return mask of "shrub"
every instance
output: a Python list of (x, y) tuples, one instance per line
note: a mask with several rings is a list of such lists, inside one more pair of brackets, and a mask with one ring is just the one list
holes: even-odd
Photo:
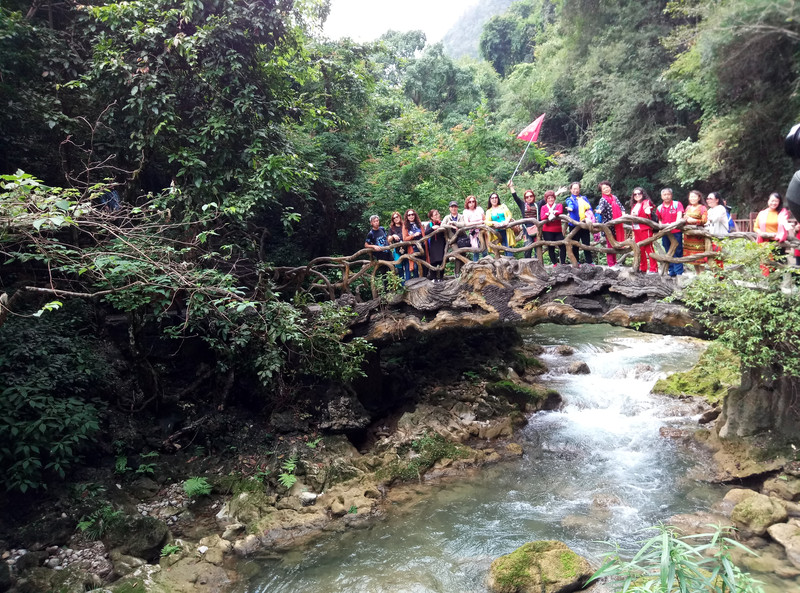
[(3, 346), (0, 350), (0, 401), (0, 480), (6, 489), (24, 492), (30, 489), (46, 488), (47, 482), (56, 477), (64, 478), (71, 467), (80, 460), (82, 451), (90, 442), (99, 429), (99, 419), (103, 404), (93, 397), (103, 391), (108, 383), (110, 363), (105, 360), (100, 341), (82, 334), (87, 330), (86, 313), (79, 305), (66, 307), (43, 318), (11, 318), (3, 325)]
[(99, 539), (110, 529), (121, 522), (122, 518), (122, 512), (118, 510), (114, 510), (110, 505), (105, 504), (89, 515), (82, 518), (78, 524), (78, 529), (84, 533), (88, 537), (93, 540)]
[(738, 593), (760, 593), (761, 589), (758, 582), (731, 562), (730, 550), (735, 547), (753, 553), (747, 548), (730, 537), (730, 529), (714, 526), (712, 532), (681, 537), (676, 534), (674, 527), (660, 525), (650, 529), (657, 531), (656, 535), (641, 542), (641, 547), (630, 561), (622, 560), (617, 551), (606, 558), (601, 567), (586, 584), (605, 576), (618, 583), (614, 591), (671, 593), (675, 592)]
[(397, 461), (377, 472), (379, 479), (395, 479), (406, 480), (417, 479), (437, 462), (442, 459), (460, 459), (469, 456), (468, 450), (462, 446), (448, 441), (442, 436), (436, 433), (429, 432), (421, 437), (412, 441), (410, 449), (418, 455), (406, 461)]

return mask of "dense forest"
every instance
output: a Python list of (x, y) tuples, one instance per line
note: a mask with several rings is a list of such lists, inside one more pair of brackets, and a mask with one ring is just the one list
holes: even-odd
[[(799, 115), (800, 20), (795, 0), (522, 0), (489, 19), (476, 37), (482, 59), (453, 59), (442, 44), (427, 45), (421, 31), (389, 31), (373, 43), (323, 39), (316, 33), (329, 10), (326, 0), (156, 0), (64, 2), (5, 0), (0, 9), (0, 175), (0, 251), (3, 257), (1, 331), (0, 471), (5, 487), (24, 491), (65, 475), (99, 427), (107, 407), (135, 412), (169, 404), (201, 414), (210, 397), (220, 409), (240, 396), (277, 408), (295, 397), (304, 382), (353, 379), (371, 346), (358, 340), (343, 341), (348, 313), (324, 305), (310, 321), (301, 302), (279, 298), (269, 277), (272, 265), (301, 263), (314, 256), (353, 252), (362, 245), (370, 216), (413, 207), (421, 211), (505, 187), (525, 146), (514, 134), (546, 112), (539, 143), (531, 148), (515, 183), (539, 193), (577, 179), (591, 192), (600, 180), (610, 178), (618, 195), (628, 195), (632, 187), (718, 190), (740, 213), (754, 210), (771, 191), (784, 189), (793, 169), (781, 141)], [(114, 337), (121, 354), (99, 345), (101, 329)]]

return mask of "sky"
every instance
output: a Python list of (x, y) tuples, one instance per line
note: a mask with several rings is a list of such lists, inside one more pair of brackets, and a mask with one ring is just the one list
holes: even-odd
[(455, 23), (467, 8), (477, 3), (477, 0), (331, 0), (331, 12), (324, 26), (324, 34), (333, 39), (349, 37), (358, 42), (372, 41), (390, 29), (401, 31), (420, 29), (425, 32), (427, 44), (438, 42)]

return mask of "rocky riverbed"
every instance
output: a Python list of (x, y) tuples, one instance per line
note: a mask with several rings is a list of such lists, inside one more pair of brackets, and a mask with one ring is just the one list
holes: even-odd
[[(413, 344), (413, 355), (403, 349), (411, 344), (391, 345), (380, 354), (380, 370), (355, 389), (327, 388), (324, 398), (295, 411), (277, 413), (261, 428), (257, 419), (239, 417), (239, 445), (222, 456), (203, 454), (187, 445), (164, 452), (157, 465), (166, 469), (154, 475), (113, 476), (104, 486), (82, 484), (77, 503), (60, 500), (20, 533), (7, 535), (1, 544), (0, 591), (83, 591), (95, 589), (114, 591), (226, 591), (240, 578), (243, 558), (299, 546), (327, 532), (359, 528), (425, 493), (422, 483), (464, 475), (524, 454), (513, 435), (532, 413), (561, 406), (560, 395), (537, 382), (545, 370), (538, 347), (522, 343), (514, 331), (502, 329), (488, 334), (454, 338), (458, 356), (448, 349), (447, 339)], [(663, 434), (667, 438), (694, 438), (718, 449), (718, 472), (706, 478), (720, 481), (749, 480), (749, 493), (710, 511), (714, 517), (741, 528), (747, 544), (769, 552), (771, 560), (755, 564), (742, 557), (743, 566), (758, 570), (769, 564), (780, 575), (794, 579), (800, 528), (796, 511), (800, 480), (781, 459), (745, 463), (742, 452), (723, 448), (711, 430), (702, 429), (696, 434)], [(751, 505), (765, 497), (773, 511), (767, 520), (735, 508), (752, 498)], [(191, 475), (206, 478), (211, 492), (190, 497), (183, 484)], [(688, 531), (707, 517), (674, 517), (675, 523)], [(548, 353), (570, 361), (574, 351), (562, 345)], [(570, 373), (586, 373), (589, 369), (578, 361), (564, 365)], [(261, 433), (269, 431), (269, 449), (265, 449)], [(79, 522), (89, 527), (75, 530)]]

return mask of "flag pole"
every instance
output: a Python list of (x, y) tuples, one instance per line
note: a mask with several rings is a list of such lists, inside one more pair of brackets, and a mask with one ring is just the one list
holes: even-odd
[(508, 183), (510, 184), (513, 180), (514, 177), (517, 173), (526, 154), (528, 149), (533, 141), (533, 137), (532, 136), (528, 143), (518, 164)]

